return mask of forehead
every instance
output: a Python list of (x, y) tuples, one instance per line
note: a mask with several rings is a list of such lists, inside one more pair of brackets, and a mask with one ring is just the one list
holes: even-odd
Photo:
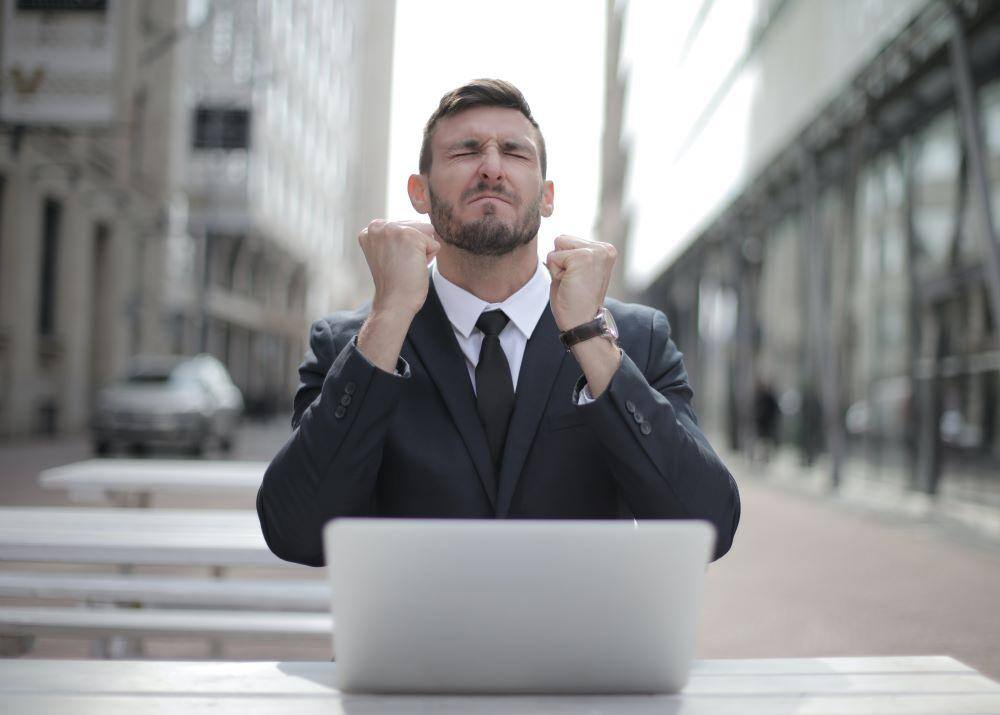
[(436, 149), (446, 148), (449, 144), (471, 138), (479, 140), (498, 139), (515, 140), (528, 143), (538, 149), (536, 135), (533, 127), (526, 117), (519, 111), (511, 108), (485, 106), (487, 107), (474, 107), (443, 118), (437, 122), (432, 139), (432, 146)]

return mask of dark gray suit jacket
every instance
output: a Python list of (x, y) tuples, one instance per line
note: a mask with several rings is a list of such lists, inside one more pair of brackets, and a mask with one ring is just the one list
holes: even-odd
[(410, 325), (395, 376), (372, 366), (356, 347), (354, 339), (368, 311), (338, 313), (316, 322), (311, 329), (311, 348), (299, 369), (301, 382), (294, 401), (293, 433), (267, 469), (256, 502), (263, 533), (271, 550), (282, 559), (313, 565), (323, 564), (321, 533), (324, 522), (339, 516), (509, 518), (695, 518), (709, 520), (717, 530), (716, 559), (729, 549), (739, 520), (740, 502), (736, 484), (698, 427), (682, 361), (663, 313), (647, 307), (607, 300), (619, 328), (623, 359), (607, 390), (591, 404), (578, 406), (575, 398), (584, 383), (579, 366), (561, 344), (551, 310), (546, 308), (525, 348), (501, 470), (495, 475), (463, 354), (431, 282), (426, 303)]

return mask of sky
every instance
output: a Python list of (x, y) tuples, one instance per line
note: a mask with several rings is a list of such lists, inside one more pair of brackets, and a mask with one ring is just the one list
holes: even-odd
[(514, 83), (525, 96), (545, 138), (548, 156), (548, 177), (555, 183), (555, 210), (553, 216), (542, 221), (539, 237), (539, 253), (547, 253), (555, 236), (565, 234), (592, 239), (598, 199), (601, 131), (603, 122), (605, 2), (599, 0), (512, 0), (502, 3), (467, 0), (397, 0), (392, 94), (387, 209), (389, 219), (419, 218), (410, 205), (406, 190), (407, 177), (416, 171), (423, 126), (444, 93), (474, 78), (497, 77)]

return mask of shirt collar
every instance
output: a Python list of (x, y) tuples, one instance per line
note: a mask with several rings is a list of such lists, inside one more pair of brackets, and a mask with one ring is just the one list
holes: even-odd
[(470, 336), (480, 315), (486, 310), (501, 309), (527, 340), (530, 337), (548, 302), (550, 289), (550, 276), (540, 261), (533, 275), (525, 285), (501, 303), (488, 303), (448, 280), (439, 272), (435, 261), (432, 268), (432, 278), (436, 292), (449, 320), (456, 330), (466, 338)]

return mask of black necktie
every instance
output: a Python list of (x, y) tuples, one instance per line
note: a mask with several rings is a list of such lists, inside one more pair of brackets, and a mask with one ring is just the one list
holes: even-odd
[(485, 430), (495, 469), (499, 469), (509, 423), (514, 404), (514, 392), (509, 365), (498, 336), (510, 320), (503, 311), (495, 310), (481, 314), (475, 325), (485, 334), (475, 372), (476, 379), (477, 409)]

